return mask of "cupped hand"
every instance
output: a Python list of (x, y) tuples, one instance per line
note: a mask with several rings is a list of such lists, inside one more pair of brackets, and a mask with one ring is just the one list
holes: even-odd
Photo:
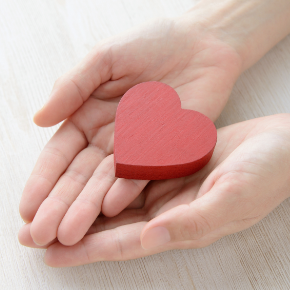
[[(115, 217), (98, 217), (83, 239), (75, 245), (68, 247), (56, 242), (49, 246), (44, 259), (48, 265), (57, 267), (78, 265), (106, 260), (125, 260), (137, 258), (177, 248), (194, 248), (205, 247), (226, 235), (246, 229), (259, 221), (269, 213), (284, 200), (290, 196), (289, 188), (290, 184), (290, 114), (282, 114), (252, 120), (225, 127), (218, 130), (218, 142), (212, 158), (202, 170), (191, 176), (177, 179), (150, 182), (137, 198), (134, 205), (124, 210)], [(35, 246), (30, 235), (30, 223), (21, 230), (19, 238), (22, 243), (28, 246)], [(122, 197), (129, 203), (130, 193)]]
[[(241, 59), (234, 49), (216, 37), (197, 23), (187, 23), (185, 15), (182, 19), (167, 19), (154, 22), (103, 42), (94, 48), (84, 60), (72, 70), (56, 81), (49, 100), (33, 119), (38, 126), (50, 126), (66, 119), (60, 128), (44, 148), (26, 184), (20, 204), (20, 213), (25, 222), (31, 223), (30, 230), (32, 239), (39, 245), (46, 245), (57, 237), (63, 244), (72, 245), (81, 239), (101, 211), (103, 198), (109, 190), (109, 197), (130, 194), (132, 201), (148, 182), (118, 179), (113, 176), (112, 156), (107, 158), (113, 151), (114, 120), (117, 106), (121, 96), (132, 86), (141, 82), (155, 80), (167, 83), (175, 89), (181, 98), (182, 108), (197, 110), (215, 120), (225, 105), (233, 85), (241, 70)], [(103, 208), (104, 213), (111, 217), (123, 209), (128, 200), (118, 199), (109, 204), (110, 197)], [(121, 201), (118, 208), (114, 208), (117, 200)], [(78, 231), (73, 231), (78, 226)]]

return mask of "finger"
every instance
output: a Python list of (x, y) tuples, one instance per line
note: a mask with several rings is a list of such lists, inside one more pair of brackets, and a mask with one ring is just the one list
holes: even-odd
[(164, 251), (166, 248), (161, 249), (145, 250), (141, 247), (140, 238), (140, 233), (147, 222), (138, 222), (140, 223), (131, 224), (119, 227), (118, 228), (98, 233), (85, 236), (81, 241), (74, 245), (69, 247), (63, 245), (59, 243), (55, 243), (47, 249), (44, 260), (47, 265), (54, 267), (65, 267), (81, 265), (101, 261), (120, 261), (138, 258)]
[(68, 210), (60, 224), (58, 229), (57, 236), (60, 242), (65, 245), (73, 245), (82, 239), (101, 211), (101, 207), (104, 197), (117, 178), (115, 177), (114, 164), (114, 157), (113, 154), (105, 158), (93, 175), (83, 190)]
[(133, 202), (142, 191), (147, 184), (148, 184), (149, 180), (142, 180), (126, 179), (120, 178), (116, 180), (116, 181), (110, 189), (104, 198), (102, 206), (102, 213), (108, 217), (112, 217), (118, 214), (124, 209), (132, 202)]
[(21, 216), (25, 222), (31, 222), (33, 219), (39, 207), (45, 198), (46, 198), (53, 188), (61, 175), (66, 169), (74, 158), (81, 150), (87, 146), (87, 141), (85, 136), (76, 127), (72, 122), (66, 120), (45, 147), (40, 155), (36, 164), (25, 186), (21, 199), (19, 209)]
[(147, 249), (162, 245), (174, 243), (181, 241), (190, 241), (199, 239), (224, 225), (243, 219), (247, 219), (262, 215), (267, 214), (285, 199), (288, 195), (288, 189), (286, 180), (289, 180), (288, 173), (288, 161), (289, 148), (281, 146), (281, 140), (265, 133), (252, 137), (245, 141), (230, 154), (209, 176), (200, 189), (201, 193), (206, 187), (209, 190), (188, 205), (182, 205), (165, 212), (148, 223), (142, 233), (141, 238), (143, 247)]
[(174, 243), (172, 246), (176, 245), (174, 246), (177, 248), (181, 248), (185, 249), (192, 248), (201, 248), (206, 247), (210, 245), (225, 236), (239, 232), (244, 230), (252, 226), (262, 219), (263, 217), (264, 216), (259, 216), (254, 218), (242, 220), (234, 221), (226, 224), (221, 227), (214, 230), (203, 236), (199, 239), (193, 240), (187, 240), (179, 242)]
[(105, 152), (104, 152), (96, 146), (89, 146), (79, 153), (65, 172), (60, 178), (55, 186), (49, 195), (40, 206), (32, 222), (31, 229), (31, 234), (35, 243), (40, 245), (44, 245), (56, 238), (58, 227), (67, 211), (70, 206), (84, 188), (87, 182), (92, 175), (94, 171), (105, 157)]
[[(179, 245), (180, 248), (198, 248), (205, 247), (211, 244), (224, 236), (241, 231), (248, 228), (256, 223), (261, 220), (265, 216), (258, 216), (258, 217), (251, 219), (237, 221), (227, 224), (222, 227), (215, 230), (206, 235), (200, 239), (192, 241), (188, 241), (184, 243)], [(134, 223), (144, 220), (143, 214), (136, 214), (132, 219), (133, 212), (125, 211), (121, 218), (109, 218), (105, 217), (97, 220), (92, 226), (86, 234), (87, 235), (98, 233), (103, 231), (107, 231), (123, 225), (130, 224), (134, 221)], [(25, 224), (20, 230), (18, 235), (19, 243), (27, 247), (45, 249), (59, 241), (56, 239), (44, 246), (40, 246), (34, 243), (30, 233), (30, 228), (31, 224)]]
[(225, 181), (215, 186), (208, 192), (200, 198), (195, 200), (189, 204), (180, 205), (163, 213), (152, 220), (147, 224), (141, 235), (142, 246), (147, 249), (162, 246), (160, 245), (172, 244), (183, 241), (189, 241), (201, 239), (202, 237), (226, 224), (238, 219), (244, 207), (241, 204), (242, 199), (240, 198), (244, 189), (239, 182), (235, 182), (232, 178), (230, 181)]
[(24, 246), (34, 248), (46, 249), (49, 246), (58, 241), (55, 239), (46, 245), (42, 246), (35, 244), (32, 238), (30, 233), (30, 229), (31, 223), (27, 224), (26, 224), (19, 230), (18, 237), (19, 243)]
[(108, 81), (111, 77), (111, 57), (109, 51), (100, 47), (97, 47), (82, 60), (82, 62), (69, 72), (61, 77), (56, 81), (48, 101), (34, 116), (34, 122), (39, 126), (46, 127), (54, 125), (65, 119), (75, 112), (89, 97), (94, 90), (102, 83)]
[(75, 266), (102, 261), (121, 261), (139, 258), (174, 249), (179, 248), (185, 249), (190, 248), (199, 248), (207, 246), (218, 240), (223, 236), (232, 232), (232, 225), (218, 229), (199, 239), (192, 241), (183, 241), (156, 247), (149, 249), (145, 249), (141, 246), (140, 237), (142, 231), (146, 225), (146, 222), (140, 222), (121, 226), (116, 228), (85, 236), (81, 241), (74, 245), (69, 247), (58, 243), (49, 246), (45, 254), (44, 260), (47, 265), (53, 267), (68, 267)]

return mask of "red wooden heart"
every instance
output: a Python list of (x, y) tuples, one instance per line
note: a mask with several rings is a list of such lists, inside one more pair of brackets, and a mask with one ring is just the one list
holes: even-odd
[(217, 140), (217, 132), (214, 124), (209, 118), (198, 112), (193, 110), (181, 109), (181, 103), (178, 95), (173, 88), (165, 84), (158, 82), (146, 82), (137, 85), (128, 90), (122, 98), (119, 104), (116, 112), (114, 146), (115, 170), (115, 176), (130, 179), (156, 180), (174, 178), (185, 176), (192, 174), (199, 170), (207, 164), (211, 157)]

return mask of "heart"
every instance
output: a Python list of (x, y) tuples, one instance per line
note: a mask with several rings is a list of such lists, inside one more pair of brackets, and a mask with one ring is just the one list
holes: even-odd
[(181, 108), (181, 102), (179, 96), (173, 88), (163, 83), (157, 82), (144, 82), (133, 87), (126, 92), (120, 101), (117, 109), (115, 122), (114, 153), (115, 176), (130, 179), (157, 180), (182, 177), (195, 173), (208, 163), (212, 155), (217, 139), (217, 132), (214, 123), (207, 117), (199, 112)]

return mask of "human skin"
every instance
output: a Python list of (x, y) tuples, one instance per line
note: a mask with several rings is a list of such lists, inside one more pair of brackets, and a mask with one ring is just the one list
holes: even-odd
[[(92, 51), (82, 62), (56, 82), (48, 102), (35, 116), (34, 121), (41, 126), (50, 126), (68, 118), (45, 147), (25, 187), (20, 205), (20, 214), (27, 224), (19, 233), (20, 241), (33, 241), (40, 245), (46, 245), (57, 238), (63, 245), (73, 245), (81, 240), (101, 211), (108, 218), (116, 215), (126, 208), (138, 208), (142, 203), (143, 189), (149, 181), (118, 179), (109, 174), (113, 164), (112, 157), (105, 158), (113, 152), (113, 138), (115, 114), (119, 99), (125, 91), (134, 85), (144, 81), (157, 80), (171, 85), (179, 94), (183, 108), (200, 111), (215, 121), (225, 105), (236, 80), (243, 71), (252, 65), (280, 40), (289, 33), (290, 21), (290, 2), (286, 0), (270, 1), (202, 1), (186, 14), (174, 19), (164, 19), (103, 42), (95, 47)], [(148, 248), (152, 238), (146, 237), (146, 232), (154, 228), (163, 217), (160, 215), (147, 224), (141, 235), (143, 247)], [(175, 180), (167, 182), (173, 189)], [(98, 222), (107, 220), (105, 218), (97, 218)], [(58, 248), (51, 246), (49, 253)], [(228, 209), (222, 206), (225, 216)]]
[[(82, 240), (73, 246), (67, 247), (56, 241), (48, 247), (45, 257), (45, 262), (51, 266), (58, 267), (73, 266), (105, 260), (125, 260), (137, 258), (173, 249), (199, 248), (207, 246), (224, 236), (243, 230), (258, 222), (290, 195), (290, 114), (281, 114), (267, 117), (254, 119), (218, 129), (218, 141), (212, 159), (203, 169), (191, 176), (170, 180), (152, 181), (138, 197), (138, 201), (133, 208), (124, 210), (118, 215), (111, 218), (103, 216), (99, 217), (91, 227)], [(148, 229), (156, 229), (161, 227), (167, 229), (170, 241), (162, 239), (165, 244), (161, 244), (159, 240), (146, 236)], [(103, 183), (110, 182), (114, 179), (113, 155), (108, 155), (99, 166), (107, 169), (107, 174)], [(37, 247), (31, 238), (30, 232), (31, 224), (27, 224), (21, 229), (19, 237), (21, 242), (27, 246)], [(102, 198), (107, 192), (105, 189), (93, 192), (100, 207)], [(77, 220), (77, 226), (82, 226)]]

